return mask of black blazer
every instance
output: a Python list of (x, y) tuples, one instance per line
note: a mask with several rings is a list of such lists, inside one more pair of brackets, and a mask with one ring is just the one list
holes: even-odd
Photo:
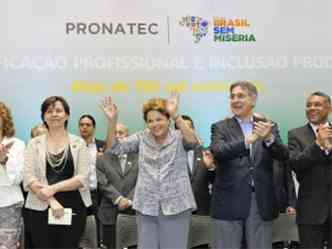
[(102, 151), (103, 153), (106, 147), (106, 142), (102, 140), (96, 139), (95, 139), (97, 150), (97, 151), (102, 153)]
[(272, 220), (278, 216), (278, 208), (274, 189), (273, 178), (273, 158), (283, 161), (288, 159), (288, 153), (287, 148), (283, 145), (279, 134), (277, 124), (273, 128), (274, 142), (268, 148), (262, 139), (258, 139), (252, 146), (252, 157), (251, 159), (249, 149), (246, 149), (243, 132), (237, 120), (233, 117), (216, 123), (211, 126), (211, 149), (217, 164), (216, 174), (213, 189), (211, 207), (211, 217), (224, 220), (239, 220), (247, 218), (249, 214), (251, 199), (252, 188), (250, 184), (250, 167), (253, 167), (252, 175), (255, 185), (255, 190), (258, 208), (260, 214), (263, 220)]
[(275, 160), (273, 160), (274, 185), (278, 206), (280, 214), (285, 212), (287, 207), (291, 207), (295, 208), (296, 206), (296, 196), (294, 182), (291, 171), (290, 167), (288, 167), (288, 162), (282, 162)]
[(114, 205), (114, 203), (119, 196), (123, 196), (132, 200), (134, 195), (135, 188), (138, 172), (138, 153), (128, 153), (127, 158), (126, 167), (124, 173), (122, 171), (120, 161), (117, 155), (113, 155), (106, 153), (97, 159), (97, 165), (96, 167), (97, 171), (98, 187), (101, 193), (101, 201), (100, 206), (98, 210), (98, 217), (101, 223), (105, 225), (114, 225), (116, 222), (116, 218), (119, 212), (130, 214), (134, 214), (134, 211), (130, 208), (124, 211), (119, 211), (117, 205)]
[(332, 158), (331, 151), (328, 156), (315, 142), (315, 134), (309, 123), (305, 126), (291, 130), (288, 134), (288, 139), (290, 154), (290, 161), (292, 169), (295, 171), (300, 185), (299, 189), (297, 207), (297, 223), (300, 224), (311, 224), (310, 225), (323, 224), (331, 211), (332, 203), (330, 188), (332, 181)]
[(197, 208), (194, 213), (198, 215), (210, 215), (210, 201), (209, 184), (213, 182), (211, 179), (214, 172), (209, 171), (205, 166), (203, 160), (202, 152), (203, 148), (199, 146), (194, 149), (194, 157), (193, 168), (190, 176), (193, 192), (197, 206)]

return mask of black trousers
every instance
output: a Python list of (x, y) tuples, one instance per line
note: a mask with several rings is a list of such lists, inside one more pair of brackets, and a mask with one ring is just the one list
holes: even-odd
[(116, 247), (116, 226), (114, 225), (102, 225), (103, 227), (102, 231), (103, 233), (103, 242), (106, 246), (109, 249), (115, 249)]
[(298, 225), (299, 233), (301, 248), (306, 249), (322, 249), (325, 244), (326, 241), (327, 243), (327, 249), (332, 249), (332, 234), (331, 227), (332, 229), (331, 223), (332, 222), (328, 221), (327, 222), (321, 225), (304, 225), (300, 224)]
[(84, 230), (86, 221), (86, 208), (84, 208), (80, 210), (75, 210), (76, 215), (72, 216), (72, 225), (68, 226), (62, 225), (49, 225), (47, 221), (48, 221), (48, 210), (42, 211), (38, 211), (26, 209), (25, 218), (25, 223), (30, 233), (32, 244), (35, 249), (53, 249), (57, 248), (62, 249), (78, 249), (78, 244)]

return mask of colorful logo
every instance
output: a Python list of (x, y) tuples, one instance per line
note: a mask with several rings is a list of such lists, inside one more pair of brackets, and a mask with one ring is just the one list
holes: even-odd
[(193, 38), (195, 43), (201, 42), (200, 41), (201, 39), (206, 36), (208, 32), (208, 28), (209, 24), (207, 20), (205, 20), (201, 17), (197, 16), (185, 16), (184, 18), (183, 16), (179, 22), (180, 25), (185, 27), (191, 30), (192, 32)]
[(221, 17), (214, 17), (213, 19), (214, 41), (217, 42), (255, 42), (256, 40), (254, 34), (245, 32), (250, 26), (249, 20), (245, 19), (228, 19)]
[(191, 16), (187, 15), (189, 16), (182, 17), (179, 22), (180, 25), (189, 29), (192, 33), (193, 38), (195, 43), (201, 42), (201, 39), (207, 35), (209, 30), (209, 24), (213, 22), (213, 38), (214, 42), (256, 42), (256, 38), (254, 34), (246, 31), (251, 27), (248, 19), (240, 18), (233, 19), (221, 17), (214, 17), (212, 22), (209, 22), (201, 17), (197, 16)]

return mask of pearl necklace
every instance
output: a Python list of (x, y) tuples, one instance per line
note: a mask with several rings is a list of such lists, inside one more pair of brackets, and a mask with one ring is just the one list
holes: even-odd
[[(68, 155), (69, 145), (67, 145), (62, 152), (61, 152), (57, 154), (53, 154), (48, 151), (46, 153), (47, 162), (50, 164), (53, 171), (58, 174), (61, 173), (64, 169), (67, 163)], [(60, 166), (61, 165), (63, 166), (59, 169), (55, 169), (55, 168)], [(59, 157), (60, 153), (62, 155)]]

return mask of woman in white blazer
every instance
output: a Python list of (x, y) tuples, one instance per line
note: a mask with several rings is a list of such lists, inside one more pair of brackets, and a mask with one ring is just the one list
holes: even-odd
[(26, 225), (30, 231), (32, 242), (35, 248), (77, 248), (81, 236), (84, 230), (86, 219), (86, 207), (91, 206), (91, 199), (89, 189), (88, 179), (90, 158), (86, 145), (82, 139), (68, 133), (67, 128), (68, 119), (70, 114), (70, 109), (68, 104), (63, 97), (57, 96), (53, 96), (46, 99), (41, 106), (41, 116), (44, 124), (48, 130), (47, 134), (39, 136), (33, 139), (28, 143), (25, 155), (24, 170), (24, 178), (23, 185), (28, 194), (25, 206), (27, 210), (25, 219)]
[(0, 248), (15, 248), (19, 240), (21, 225), (21, 209), (23, 205), (23, 196), (20, 188), (20, 184), (22, 180), (23, 160), (23, 155), (25, 146), (24, 142), (14, 137), (15, 131), (10, 110), (4, 103), (0, 102)]

